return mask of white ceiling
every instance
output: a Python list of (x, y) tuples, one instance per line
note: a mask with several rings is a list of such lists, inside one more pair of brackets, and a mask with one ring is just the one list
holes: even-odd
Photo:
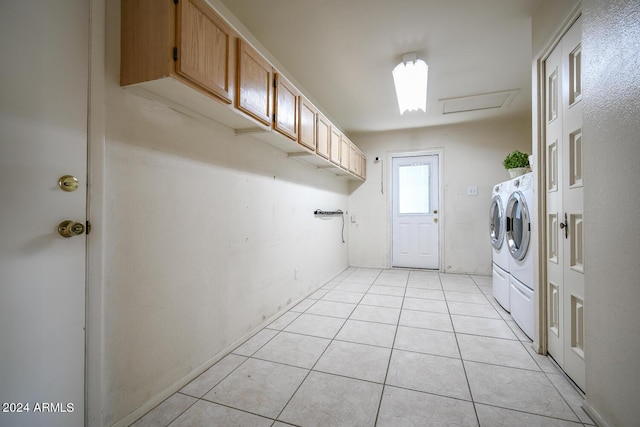
[[(376, 131), (429, 126), (502, 117), (530, 117), (531, 106), (531, 17), (540, 0), (221, 0), (301, 86), (302, 91), (345, 132)], [(406, 52), (416, 52), (429, 66), (427, 113), (415, 112), (399, 115), (391, 71)], [(518, 90), (503, 107), (459, 113), (444, 114), (441, 100), (503, 91)]]

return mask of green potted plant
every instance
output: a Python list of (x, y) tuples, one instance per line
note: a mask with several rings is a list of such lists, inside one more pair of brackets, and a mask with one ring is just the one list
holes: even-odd
[(529, 170), (529, 155), (518, 150), (515, 150), (507, 155), (503, 162), (503, 166), (507, 169), (512, 179), (520, 175), (527, 173)]

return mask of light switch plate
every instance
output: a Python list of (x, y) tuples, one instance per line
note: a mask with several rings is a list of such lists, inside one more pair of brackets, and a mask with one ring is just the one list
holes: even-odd
[(477, 196), (478, 194), (478, 188), (474, 186), (467, 188), (467, 195), (470, 196)]

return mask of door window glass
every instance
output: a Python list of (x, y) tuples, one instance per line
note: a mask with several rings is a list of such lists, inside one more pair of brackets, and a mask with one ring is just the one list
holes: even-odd
[(430, 213), (430, 195), (429, 191), (430, 177), (430, 164), (417, 164), (413, 165), (399, 166), (398, 170), (399, 214), (425, 214)]

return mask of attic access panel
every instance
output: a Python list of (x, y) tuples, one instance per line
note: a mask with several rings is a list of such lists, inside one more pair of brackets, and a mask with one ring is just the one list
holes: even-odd
[(440, 99), (439, 102), (442, 108), (442, 113), (447, 114), (501, 108), (508, 106), (520, 90), (515, 88), (514, 90), (509, 90), (497, 92), (459, 97)]

